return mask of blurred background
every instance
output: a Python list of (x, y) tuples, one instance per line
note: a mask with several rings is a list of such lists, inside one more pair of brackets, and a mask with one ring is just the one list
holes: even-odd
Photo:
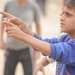
[[(40, 8), (40, 5), (38, 1), (38, 5), (40, 9), (40, 13), (41, 17), (40, 16), (40, 21), (42, 32), (41, 36), (42, 35), (45, 39), (45, 37), (49, 37), (50, 38), (56, 36), (54, 37), (59, 37), (60, 35), (60, 15), (62, 7), (63, 1), (64, 0), (45, 0), (45, 4), (44, 9), (42, 4)], [(6, 58), (5, 60), (5, 54), (6, 50), (1, 50), (0, 48), (0, 75), (3, 75), (5, 63)], [(56, 63), (55, 62), (51, 64), (49, 64), (49, 65), (45, 67), (45, 71), (46, 75), (55, 75), (55, 69)], [(24, 75), (21, 63), (19, 62), (17, 65), (17, 66), (16, 70), (15, 75)], [(4, 9), (4, 5), (5, 7), (6, 2), (11, 1), (9, 0), (0, 0), (0, 11), (3, 11)], [(33, 26), (32, 30), (35, 31), (35, 27), (33, 22)], [(6, 41), (6, 34), (5, 32), (4, 37), (5, 43)], [(35, 0), (28, 0), (31, 2), (35, 2)], [(1, 21), (1, 17), (2, 17), (0, 14), (0, 23)], [(40, 72), (38, 75), (42, 75)], [(40, 1), (42, 0), (38, 0)]]

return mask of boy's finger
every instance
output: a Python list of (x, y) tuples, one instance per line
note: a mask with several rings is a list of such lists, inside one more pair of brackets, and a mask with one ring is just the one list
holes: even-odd
[(12, 18), (8, 20), (11, 22), (17, 24), (21, 23), (20, 22), (18, 18)]
[(14, 16), (6, 12), (0, 12), (0, 14), (5, 15), (3, 16), (10, 17), (8, 18), (14, 17)]
[(9, 19), (8, 18), (4, 18), (4, 21), (9, 21)]
[(3, 21), (3, 24), (11, 26), (14, 26), (14, 24), (8, 21)]

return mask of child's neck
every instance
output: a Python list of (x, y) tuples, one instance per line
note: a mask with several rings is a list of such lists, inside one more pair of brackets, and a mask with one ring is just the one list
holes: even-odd
[(70, 40), (75, 39), (75, 34), (73, 35), (70, 34)]

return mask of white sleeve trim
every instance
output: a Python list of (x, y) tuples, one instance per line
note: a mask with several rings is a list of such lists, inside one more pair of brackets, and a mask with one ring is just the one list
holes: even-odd
[(55, 60), (53, 58), (49, 58), (49, 56), (47, 56), (47, 60), (51, 63), (55, 62)]

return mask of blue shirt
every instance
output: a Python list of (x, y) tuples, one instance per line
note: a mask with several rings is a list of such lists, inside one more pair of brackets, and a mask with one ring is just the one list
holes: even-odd
[(51, 54), (50, 52), (51, 55), (49, 56), (57, 61), (56, 71), (56, 75), (66, 75), (66, 71), (71, 75), (75, 75), (75, 39), (70, 40), (70, 36), (67, 34), (62, 35), (60, 38), (55, 38), (47, 39), (49, 38), (43, 39), (41, 39), (43, 38), (39, 36), (35, 34), (34, 33), (34, 37), (40, 40), (50, 43), (51, 49)]

